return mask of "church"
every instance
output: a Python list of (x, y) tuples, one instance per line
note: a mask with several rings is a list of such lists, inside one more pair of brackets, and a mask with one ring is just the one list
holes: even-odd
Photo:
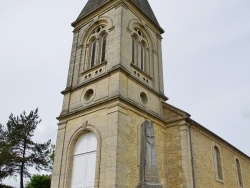
[(227, 142), (192, 119), (188, 113), (167, 103), (168, 98), (164, 94), (163, 80), (162, 41), (161, 36), (164, 32), (157, 20), (147, 0), (89, 0), (78, 17), (72, 24), (73, 28), (73, 41), (66, 88), (61, 92), (64, 96), (62, 110), (58, 118), (58, 127), (56, 147), (51, 186), (53, 188), (205, 188), (250, 188), (250, 157), (245, 154)]

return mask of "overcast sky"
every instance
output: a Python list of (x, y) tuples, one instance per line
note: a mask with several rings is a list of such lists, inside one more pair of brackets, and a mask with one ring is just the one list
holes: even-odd
[[(169, 103), (191, 114), (193, 119), (223, 138), (250, 156), (250, 68), (250, 0), (244, 0), (149, 0), (152, 7), (160, 24), (165, 31), (163, 35), (163, 52), (165, 95), (169, 97)], [(56, 117), (60, 114), (62, 103), (62, 96), (60, 92), (65, 89), (72, 42), (72, 28), (70, 24), (75, 20), (86, 3), (86, 0), (73, 0), (69, 1), (63, 0), (0, 0), (0, 89), (0, 123), (6, 124), (10, 113), (19, 114), (24, 110), (29, 111), (38, 107), (42, 122), (38, 127), (35, 137), (36, 141), (43, 142), (51, 138), (54, 144), (56, 139), (57, 122)]]

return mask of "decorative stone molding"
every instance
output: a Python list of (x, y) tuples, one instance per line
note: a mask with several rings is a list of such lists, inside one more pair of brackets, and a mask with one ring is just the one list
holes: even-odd
[(102, 63), (97, 65), (89, 70), (81, 73), (82, 76), (81, 81), (82, 82), (84, 82), (94, 78), (105, 73), (106, 73), (106, 67), (107, 63), (106, 61)]
[(151, 87), (152, 87), (152, 78), (148, 75), (146, 74), (134, 65), (132, 64), (131, 63), (131, 67), (132, 75), (133, 75), (138, 79), (142, 81), (144, 83)]

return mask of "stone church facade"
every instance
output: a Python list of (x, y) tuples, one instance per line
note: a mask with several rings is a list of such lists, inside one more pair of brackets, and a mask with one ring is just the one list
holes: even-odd
[(77, 19), (71, 24), (74, 28), (74, 35), (66, 89), (62, 93), (64, 97), (62, 111), (59, 117), (57, 140), (51, 188), (85, 188), (89, 187), (112, 188), (119, 187), (158, 188), (250, 188), (250, 158), (242, 152), (198, 123), (191, 119), (189, 114), (167, 103), (168, 98), (164, 95), (162, 59), (161, 35), (164, 31), (160, 26), (147, 0), (89, 0)]

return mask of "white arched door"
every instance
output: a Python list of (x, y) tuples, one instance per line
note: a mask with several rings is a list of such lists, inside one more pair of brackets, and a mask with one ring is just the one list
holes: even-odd
[(74, 151), (73, 166), (72, 173), (71, 188), (90, 188), (94, 187), (95, 177), (96, 156), (97, 142), (96, 135), (92, 132), (88, 132), (80, 136), (75, 145)]

